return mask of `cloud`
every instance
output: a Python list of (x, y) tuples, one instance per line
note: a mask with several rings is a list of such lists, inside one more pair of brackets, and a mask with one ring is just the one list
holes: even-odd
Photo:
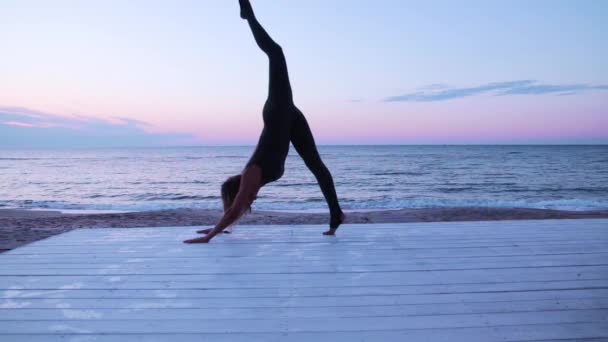
[(12, 126), (25, 127), (36, 127), (35, 125), (23, 122), (11, 121), (4, 121), (6, 122), (1, 122), (1, 124)]
[(154, 126), (143, 121), (122, 117), (118, 117), (107, 120), (80, 115), (66, 116), (38, 111), (20, 107), (6, 107), (0, 106), (0, 147), (26, 147), (30, 148), (45, 147), (115, 147), (181, 145), (195, 142), (196, 138), (189, 134), (177, 133), (154, 133), (147, 131)]
[(422, 88), (415, 92), (385, 98), (383, 102), (429, 102), (442, 101), (484, 94), (493, 94), (497, 96), (520, 95), (541, 95), (545, 94), (568, 95), (572, 95), (587, 91), (598, 90), (608, 90), (608, 85), (572, 84), (545, 84), (532, 80), (516, 80), (518, 81), (497, 82), (485, 84), (473, 87), (467, 87), (459, 88), (451, 87), (441, 84), (432, 85)]

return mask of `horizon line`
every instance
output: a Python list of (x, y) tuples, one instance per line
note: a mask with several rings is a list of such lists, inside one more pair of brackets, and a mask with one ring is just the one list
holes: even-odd
[[(405, 146), (418, 146), (422, 147), (437, 146), (539, 146), (537, 147), (546, 146), (608, 146), (608, 143), (382, 143), (372, 144), (368, 143), (360, 144), (346, 144), (342, 143), (338, 144), (329, 144), (319, 144), (316, 146), (346, 147), (355, 146), (367, 147), (378, 146), (390, 147)], [(18, 149), (29, 150), (41, 150), (64, 149), (142, 149), (165, 148), (193, 148), (216, 147), (255, 147), (255, 144), (237, 144), (233, 145), (227, 144), (200, 144), (196, 145), (166, 145), (144, 146), (107, 146), (65, 147), (4, 147), (0, 146), (0, 150), (14, 150)]]

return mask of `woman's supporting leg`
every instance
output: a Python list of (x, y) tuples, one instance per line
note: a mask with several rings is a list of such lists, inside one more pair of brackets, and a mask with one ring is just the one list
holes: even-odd
[(330, 223), (330, 230), (324, 234), (329, 235), (333, 235), (344, 219), (344, 216), (339, 203), (332, 176), (330, 172), (323, 162), (317, 150), (313, 135), (303, 114), (296, 109), (295, 118), (292, 125), (291, 134), (291, 142), (298, 153), (304, 161), (306, 165), (316, 178), (319, 185), (329, 207), (331, 216)]
[(292, 104), (292, 94), (285, 57), (283, 52), (281, 46), (274, 41), (258, 21), (254, 13), (249, 0), (239, 0), (241, 8), (241, 18), (247, 20), (255, 40), (260, 49), (267, 54), (269, 61), (269, 100), (277, 102), (287, 101)]

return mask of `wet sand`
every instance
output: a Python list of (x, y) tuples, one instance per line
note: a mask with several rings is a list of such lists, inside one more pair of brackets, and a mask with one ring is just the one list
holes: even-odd
[[(139, 212), (94, 214), (68, 214), (57, 211), (45, 211), (2, 209), (0, 213), (0, 252), (9, 250), (25, 244), (74, 229), (83, 228), (115, 228), (193, 226), (193, 230), (201, 226), (209, 227), (215, 224), (222, 214), (220, 210), (192, 209), (183, 209)], [(353, 212), (347, 212), (347, 223), (429, 222), (450, 221), (472, 221), (538, 219), (606, 218), (608, 218), (608, 210), (594, 211), (569, 211), (538, 209), (500, 208), (425, 208), (423, 209), (411, 209)], [(328, 213), (298, 213), (255, 211), (241, 219), (240, 224), (256, 225), (291, 224), (328, 224)]]

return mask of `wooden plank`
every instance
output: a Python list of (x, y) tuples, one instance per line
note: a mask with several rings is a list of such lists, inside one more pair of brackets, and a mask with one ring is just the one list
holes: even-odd
[(257, 319), (261, 317), (268, 319), (278, 319), (286, 317), (295, 318), (327, 318), (413, 316), (422, 316), (526, 312), (562, 311), (592, 309), (599, 309), (606, 310), (608, 306), (608, 298), (595, 298), (593, 299), (564, 299), (549, 301), (545, 300), (513, 301), (503, 302), (499, 305), (494, 302), (467, 302), (430, 304), (394, 305), (361, 305), (339, 306), (292, 307), (287, 310), (281, 307), (245, 308), (150, 308), (125, 309), (89, 308), (85, 309), (67, 308), (27, 309), (13, 309), (9, 318), (7, 310), (12, 309), (0, 309), (0, 320), (10, 321), (31, 320), (56, 320), (60, 318), (65, 321), (78, 320), (125, 320), (196, 319)]
[[(355, 238), (348, 238), (352, 233), (337, 237), (320, 237), (308, 235), (301, 237), (292, 236), (288, 239), (275, 239), (271, 236), (262, 236), (241, 241), (241, 237), (229, 237), (225, 235), (216, 238), (226, 244), (237, 245), (241, 248), (258, 248), (262, 246), (275, 245), (275, 248), (285, 247), (284, 244), (303, 244), (302, 248), (313, 247), (320, 245), (349, 246), (359, 246), (379, 249), (380, 247), (393, 246), (423, 245), (431, 244), (439, 247), (462, 246), (470, 245), (477, 246), (492, 245), (499, 242), (503, 245), (523, 244), (528, 245), (552, 243), (561, 244), (595, 242), (594, 240), (602, 236), (598, 232), (591, 234), (575, 234), (571, 232), (565, 233), (545, 234), (534, 236), (519, 235), (515, 236), (497, 236), (484, 233), (484, 237), (476, 236), (468, 236), (442, 235), (427, 239), (423, 237), (401, 236), (394, 234), (386, 234), (381, 237), (369, 236), (359, 236)], [(33, 244), (31, 250), (54, 250), (58, 248), (72, 247), (83, 249), (94, 249), (98, 251), (122, 249), (153, 249), (166, 246), (167, 241), (180, 241), (185, 238), (190, 238), (197, 235), (191, 232), (183, 234), (155, 236), (156, 241), (140, 241), (152, 238), (145, 236), (133, 241), (126, 240), (101, 242), (97, 240), (88, 241), (64, 241), (50, 245)], [(7, 255), (20, 254), (18, 249), (6, 253)]]
[(399, 263), (363, 265), (332, 265), (320, 262), (312, 263), (273, 263), (252, 269), (247, 265), (236, 263), (229, 265), (209, 265), (202, 268), (201, 266), (181, 263), (165, 264), (159, 263), (116, 265), (112, 264), (104, 265), (93, 268), (82, 264), (65, 266), (60, 264), (56, 264), (45, 266), (34, 264), (2, 266), (0, 270), (0, 276), (70, 276), (105, 275), (142, 275), (149, 274), (162, 275), (195, 274), (199, 275), (225, 273), (254, 274), (283, 273), (322, 273), (395, 272), (479, 269), (522, 268), (581, 266), (608, 266), (607, 258), (603, 256), (570, 255), (566, 257), (551, 257), (547, 258), (535, 257), (525, 259), (521, 258), (513, 260), (505, 259), (489, 262), (481, 260), (471, 260), (456, 262), (414, 262), (406, 260)]
[[(422, 245), (429, 244), (438, 247), (498, 246), (510, 246), (516, 244), (522, 245), (551, 244), (577, 244), (595, 242), (601, 234), (574, 235), (570, 233), (553, 236), (544, 235), (537, 237), (500, 237), (490, 235), (490, 238), (469, 237), (465, 238), (445, 237), (436, 237), (432, 239), (414, 239), (410, 237), (393, 234), (377, 238), (362, 236), (355, 239), (350, 239), (346, 237), (323, 237), (319, 236), (292, 237), (285, 239), (270, 240), (266, 237), (250, 238), (245, 241), (238, 241), (243, 237), (222, 236), (217, 240), (225, 240), (224, 244), (239, 245), (239, 248), (252, 249), (268, 248), (269, 245), (275, 248), (286, 248), (288, 244), (302, 245), (301, 248), (315, 248), (328, 245), (339, 247), (356, 247), (379, 249), (384, 249), (396, 246), (413, 248)], [(74, 249), (75, 253), (83, 250), (90, 251), (93, 247), (97, 251), (113, 251), (125, 249), (131, 250), (136, 249), (153, 249), (166, 246), (167, 242), (179, 242), (185, 238), (191, 237), (196, 234), (190, 233), (170, 236), (159, 236), (154, 238), (158, 241), (117, 241), (113, 243), (94, 243), (88, 244), (85, 240), (78, 243), (68, 243), (48, 245), (37, 244), (29, 246), (28, 251), (56, 251), (68, 246)], [(6, 253), (7, 255), (20, 254), (20, 248)]]
[(291, 308), (300, 307), (371, 305), (393, 305), (432, 304), (470, 302), (489, 302), (500, 303), (508, 301), (543, 300), (578, 299), (608, 298), (608, 289), (577, 289), (575, 290), (556, 290), (464, 293), (430, 294), (371, 295), (348, 296), (284, 297), (210, 298), (170, 298), (159, 296), (155, 298), (119, 298), (101, 299), (57, 298), (49, 299), (27, 298), (9, 298), (0, 302), (0, 308), (35, 308), (39, 309), (54, 308), (103, 309), (170, 308), (246, 308), (279, 307)]
[(552, 324), (513, 326), (487, 327), (476, 328), (470, 327), (439, 329), (405, 329), (383, 330), (360, 332), (346, 332), (342, 331), (324, 332), (257, 333), (225, 333), (213, 334), (209, 333), (193, 334), (180, 333), (164, 334), (92, 334), (84, 332), (75, 332), (70, 325), (65, 325), (56, 327), (62, 334), (3, 334), (8, 341), (33, 342), (45, 342), (66, 341), (66, 337), (75, 342), (85, 341), (106, 342), (125, 341), (148, 342), (191, 342), (210, 341), (229, 342), (236, 341), (275, 342), (286, 341), (291, 342), (326, 341), (346, 342), (353, 341), (407, 341), (452, 342), (457, 340), (474, 342), (551, 340), (570, 341), (591, 341), (595, 339), (606, 340), (596, 336), (608, 336), (608, 328), (594, 323), (569, 323), (567, 324)]
[[(574, 231), (567, 228), (561, 229), (535, 229), (529, 232), (530, 227), (520, 228), (503, 228), (506, 230), (494, 232), (490, 229), (468, 229), (464, 228), (460, 231), (438, 231), (430, 229), (416, 233), (409, 226), (396, 229), (373, 226), (374, 231), (370, 231), (369, 227), (346, 225), (340, 228), (341, 235), (333, 237), (328, 237), (320, 235), (321, 229), (306, 229), (302, 228), (284, 229), (269, 228), (265, 230), (255, 226), (242, 226), (235, 230), (236, 234), (226, 239), (226, 243), (246, 244), (253, 240), (273, 237), (272, 242), (293, 241), (293, 242), (310, 240), (317, 241), (332, 241), (339, 240), (349, 242), (371, 243), (377, 241), (389, 240), (393, 237), (407, 238), (413, 241), (441, 241), (445, 238), (451, 238), (457, 241), (476, 240), (487, 240), (490, 236), (494, 236), (507, 239), (521, 239), (525, 236), (540, 238), (558, 239), (564, 236), (579, 235), (583, 238), (594, 236), (601, 232), (602, 228), (582, 227)], [(31, 246), (39, 246), (43, 245), (56, 246), (84, 242), (96, 245), (107, 245), (126, 242), (139, 243), (157, 243), (163, 241), (152, 238), (174, 238), (195, 233), (195, 228), (184, 229), (177, 227), (171, 228), (145, 228), (145, 230), (129, 229), (113, 233), (111, 229), (86, 230), (72, 231), (68, 237), (58, 239), (49, 239), (48, 243), (36, 242)], [(238, 235), (242, 231), (247, 231), (247, 236)], [(78, 232), (87, 232), (87, 234), (82, 234)], [(165, 229), (160, 231), (154, 229)]]
[(434, 294), (461, 293), (476, 293), (521, 292), (526, 291), (607, 289), (608, 285), (608, 279), (600, 279), (598, 280), (578, 280), (543, 282), (500, 282), (449, 284), (437, 284), (398, 286), (329, 286), (293, 288), (281, 285), (265, 288), (210, 288), (200, 287), (177, 289), (166, 289), (162, 288), (148, 289), (121, 289), (117, 288), (103, 289), (86, 289), (73, 287), (37, 290), (10, 289), (0, 292), (0, 299), (18, 299), (41, 298), (47, 299), (58, 298), (84, 298), (95, 299), (140, 298), (144, 299), (159, 298), (236, 298), (259, 297), (291, 297), (354, 296)]
[(170, 298), (174, 297), (191, 298), (204, 294), (218, 298), (230, 298), (281, 297), (286, 296), (293, 297), (324, 297), (328, 296), (337, 297), (368, 296), (417, 295), (471, 294), (486, 293), (511, 293), (561, 291), (581, 291), (586, 294), (594, 294), (590, 290), (595, 290), (594, 297), (600, 297), (606, 288), (606, 280), (581, 281), (529, 282), (497, 283), (493, 282), (483, 283), (413, 285), (399, 286), (326, 286), (293, 288), (286, 284), (266, 288), (248, 287), (217, 288), (197, 285), (181, 288), (171, 288), (161, 283), (162, 286), (142, 288), (127, 287), (123, 288), (95, 289), (86, 289), (80, 284), (76, 284), (55, 288), (32, 290), (24, 290), (15, 288), (3, 291), (3, 299), (66, 298), (104, 298), (105, 293), (112, 298), (122, 298), (122, 296), (132, 298)]
[[(255, 259), (258, 264), (263, 265), (294, 263), (327, 263), (327, 258), (314, 257), (314, 255), (302, 255), (297, 258), (281, 258), (266, 256), (229, 255), (231, 256), (201, 255), (189, 257), (173, 256), (153, 257), (137, 255), (123, 256), (90, 256), (85, 259), (63, 256), (53, 256), (52, 260), (45, 256), (35, 255), (6, 257), (6, 260), (11, 260), (11, 264), (19, 263), (32, 264), (58, 264), (62, 265), (71, 264), (85, 264), (94, 266), (98, 264), (109, 263), (113, 265), (148, 262), (155, 263), (178, 263), (183, 264), (204, 262), (210, 264), (222, 263), (228, 266), (238, 261)], [(355, 264), (359, 265), (385, 263), (391, 264), (400, 263), (408, 260), (417, 262), (426, 261), (431, 262), (436, 261), (474, 259), (490, 257), (501, 258), (508, 258), (524, 256), (549, 256), (594, 254), (607, 255), (608, 251), (579, 250), (575, 251), (561, 251), (549, 250), (544, 252), (515, 250), (510, 248), (504, 250), (495, 248), (491, 250), (480, 249), (460, 251), (457, 255), (451, 254), (444, 251), (432, 251), (421, 253), (417, 251), (408, 253), (394, 253), (390, 255), (380, 255), (370, 254), (367, 258), (359, 257), (343, 258), (338, 265), (350, 265)]]
[[(488, 278), (505, 281), (514, 279), (531, 281), (546, 280), (554, 280), (556, 275), (569, 275), (574, 279), (595, 279), (608, 274), (608, 265), (600, 265), (587, 265), (564, 266), (560, 265), (542, 266), (500, 267), (481, 268), (472, 266), (464, 267), (448, 266), (444, 268), (434, 268), (430, 266), (415, 267), (409, 270), (381, 271), (372, 270), (346, 271), (342, 272), (332, 271), (317, 272), (309, 271), (284, 273), (280, 272), (259, 273), (255, 272), (215, 273), (178, 273), (167, 275), (151, 273), (119, 275), (124, 281), (137, 282), (168, 282), (193, 281), (206, 282), (229, 281), (278, 282), (288, 280), (294, 283), (313, 283), (324, 282), (328, 285), (332, 282), (346, 282), (350, 285), (366, 282), (386, 281), (387, 284), (414, 284), (418, 282), (428, 283), (438, 279), (454, 280), (462, 283), (464, 278), (473, 281), (487, 281)], [(113, 274), (96, 274), (94, 275), (51, 275), (46, 277), (52, 281), (65, 283), (86, 282), (102, 282)], [(31, 279), (40, 279), (46, 276), (11, 276), (7, 275), (0, 278), (0, 288), (31, 282)]]
[(428, 329), (470, 327), (483, 327), (536, 324), (588, 323), (608, 324), (608, 313), (604, 310), (575, 310), (573, 311), (563, 311), (525, 312), (447, 315), (444, 320), (434, 316), (365, 317), (332, 318), (330, 325), (325, 318), (273, 319), (258, 318), (254, 319), (189, 319), (167, 320), (132, 320), (127, 322), (120, 320), (99, 320), (95, 321), (85, 320), (65, 322), (61, 320), (39, 321), (0, 321), (0, 330), (8, 335), (21, 332), (36, 333), (62, 332), (56, 327), (68, 325), (72, 330), (93, 333), (108, 333), (129, 334), (156, 333), (160, 334), (179, 333), (228, 333), (302, 332), (363, 331), (391, 330), (397, 327), (401, 329)]
[(367, 259), (371, 258), (380, 259), (391, 258), (396, 259), (434, 257), (472, 257), (480, 255), (512, 255), (562, 253), (608, 253), (608, 246), (597, 242), (596, 244), (562, 245), (544, 245), (520, 247), (510, 246), (485, 246), (462, 248), (434, 248), (430, 246), (411, 248), (398, 248), (379, 250), (369, 250), (337, 248), (331, 252), (329, 245), (324, 248), (302, 250), (298, 249), (248, 251), (242, 250), (233, 250), (204, 246), (208, 249), (190, 249), (185, 252), (182, 246), (170, 250), (163, 250), (137, 253), (137, 251), (123, 251), (119, 253), (102, 253), (98, 254), (90, 253), (33, 253), (23, 252), (19, 255), (15, 254), (10, 255), (23, 260), (47, 260), (51, 257), (59, 257), (60, 260), (82, 258), (84, 262), (101, 259), (109, 259), (122, 260), (136, 258), (180, 258), (184, 259), (197, 258), (252, 258), (273, 259), (290, 257), (300, 260), (317, 260), (337, 257), (341, 256), (350, 260)]
[[(236, 257), (227, 261), (215, 256), (198, 256), (186, 258), (192, 263), (185, 263), (183, 257), (115, 257), (96, 257), (87, 259), (86, 266), (82, 260), (68, 257), (55, 256), (51, 259), (37, 255), (37, 258), (29, 255), (25, 256), (2, 257), (7, 262), (0, 262), (1, 266), (38, 265), (45, 267), (54, 266), (58, 268), (69, 267), (79, 268), (86, 267), (120, 267), (132, 264), (170, 265), (188, 265), (205, 261), (213, 265), (217, 262), (224, 261), (221, 266), (231, 267)], [(341, 260), (337, 266), (347, 266), (356, 265), (360, 266), (405, 264), (409, 263), (464, 263), (479, 260), (518, 260), (518, 258), (554, 258), (584, 256), (598, 256), (604, 260), (608, 252), (564, 252), (530, 253), (513, 251), (514, 254), (503, 254), (485, 251), (485, 253), (474, 253), (470, 255), (422, 256), (403, 255), (379, 258), (372, 255), (368, 258), (350, 259)], [(305, 256), (295, 259), (255, 256), (255, 260), (263, 267), (304, 264), (314, 265), (327, 264), (326, 260), (318, 258), (309, 258)], [(245, 260), (252, 257), (242, 256), (237, 260)]]
[[(345, 259), (338, 266), (357, 266), (425, 264), (452, 264), (476, 262), (515, 262), (544, 261), (549, 260), (559, 263), (565, 260), (607, 260), (608, 252), (580, 252), (578, 253), (554, 253), (502, 255), (498, 256), (494, 254), (470, 256), (455, 256), (447, 257), (441, 256), (422, 258), (407, 257), (381, 258), (374, 257), (358, 260)], [(89, 260), (95, 263), (94, 267), (164, 267), (197, 267), (189, 263), (184, 263), (182, 258), (146, 258), (130, 257), (118, 259), (117, 258), (99, 258)], [(47, 269), (54, 268), (60, 269), (65, 268), (90, 268), (90, 264), (84, 265), (80, 259), (75, 259), (56, 257), (50, 260), (11, 256), (4, 258), (0, 261), (1, 269), (13, 267), (19, 268), (36, 266)], [(267, 258), (259, 267), (277, 267), (285, 265), (326, 265), (327, 261), (318, 259), (314, 260), (308, 260), (281, 258)], [(196, 256), (194, 260), (217, 258), (212, 256)], [(223, 263), (222, 267), (241, 266), (237, 263)], [(242, 257), (241, 261), (250, 258), (259, 258), (257, 257)]]

